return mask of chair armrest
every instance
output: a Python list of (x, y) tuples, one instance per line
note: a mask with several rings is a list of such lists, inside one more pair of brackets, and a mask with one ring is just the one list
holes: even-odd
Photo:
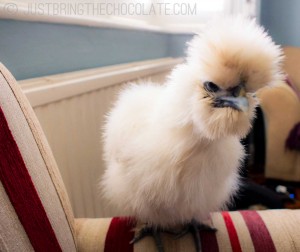
[[(223, 212), (213, 213), (211, 216), (213, 226), (219, 230), (215, 233), (201, 232), (201, 241), (203, 251), (284, 251), (300, 251), (300, 210), (268, 210), (264, 211), (247, 211)], [(134, 235), (134, 230), (135, 224), (127, 218), (119, 218), (90, 219), (76, 219), (75, 223), (78, 247), (80, 252), (98, 252), (96, 251), (117, 252), (131, 251), (140, 252), (157, 252), (151, 237), (147, 237), (135, 244), (134, 246), (129, 244)], [(165, 252), (178, 251), (194, 251), (194, 245), (192, 236), (190, 234), (176, 240), (173, 236), (164, 233), (162, 236)]]
[(300, 160), (300, 156), (299, 152), (286, 150), (285, 143), (292, 129), (300, 120), (300, 102), (296, 94), (289, 86), (284, 83), (280, 83), (275, 87), (262, 89), (258, 94), (264, 115), (266, 128), (266, 177), (270, 178), (300, 181), (300, 175), (299, 171), (300, 167), (297, 167), (297, 160)]
[(93, 252), (104, 251), (105, 243), (106, 239), (106, 235), (111, 223), (112, 219), (112, 218), (78, 218), (80, 219), (75, 219), (75, 228), (76, 236), (78, 244), (78, 251)]

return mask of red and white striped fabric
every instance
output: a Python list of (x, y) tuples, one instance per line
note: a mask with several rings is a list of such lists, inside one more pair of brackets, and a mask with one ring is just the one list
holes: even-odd
[[(260, 252), (275, 252), (300, 251), (300, 210), (269, 210), (267, 211), (243, 211), (215, 213), (211, 214), (213, 225), (219, 230), (215, 233), (200, 232), (203, 252), (228, 252), (232, 251), (237, 252), (249, 252), (253, 251)], [(85, 251), (124, 252), (156, 252), (154, 242), (150, 236), (133, 245), (129, 243), (134, 236), (134, 232), (135, 222), (127, 218), (113, 218), (111, 219), (80, 219), (76, 220), (76, 224), (78, 236), (78, 246), (80, 250)], [(169, 235), (163, 233), (163, 241), (166, 252), (183, 252), (194, 251), (194, 246), (192, 236), (188, 235), (181, 239), (175, 240)]]
[(76, 251), (75, 240), (73, 233), (73, 219), (71, 208), (58, 170), (50, 149), (33, 112), (27, 100), (21, 91), (15, 80), (3, 65), (0, 65), (0, 179), (0, 251)]

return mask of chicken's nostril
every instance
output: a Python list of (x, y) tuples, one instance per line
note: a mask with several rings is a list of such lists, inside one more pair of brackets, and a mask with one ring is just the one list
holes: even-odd
[(238, 97), (240, 94), (242, 88), (241, 85), (239, 85), (229, 90), (232, 96), (234, 97)]

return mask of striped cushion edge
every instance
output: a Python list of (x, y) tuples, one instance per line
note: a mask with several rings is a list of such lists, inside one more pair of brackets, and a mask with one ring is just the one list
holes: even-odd
[(74, 218), (72, 209), (65, 187), (50, 147), (45, 136), (41, 127), (29, 102), (21, 90), (18, 84), (13, 76), (5, 66), (0, 62), (0, 73), (2, 74), (14, 95), (25, 117), (30, 128), (35, 141), (38, 147), (47, 169), (50, 176), (54, 185), (65, 214), (76, 246), (76, 237), (74, 227)]
[(13, 206), (24, 228), (35, 251), (62, 251), (55, 235), (44, 208), (32, 181), (17, 145), (9, 128), (2, 109), (0, 107), (0, 179)]
[[(201, 232), (202, 252), (233, 251), (266, 251), (270, 252), (277, 251), (300, 251), (300, 240), (296, 238), (300, 236), (300, 210), (269, 210), (265, 211), (250, 211), (222, 212), (212, 213), (212, 223), (218, 230), (216, 234)], [(88, 224), (78, 232), (84, 237), (84, 232), (90, 229), (101, 230), (101, 238), (95, 234), (94, 240), (90, 239), (85, 242), (89, 244), (98, 243), (101, 239), (101, 248), (96, 251), (115, 252), (133, 252), (156, 251), (152, 237), (145, 238), (133, 246), (129, 242), (134, 236), (135, 223), (132, 219), (115, 217), (111, 219), (97, 219), (93, 220), (85, 219), (80, 220)], [(171, 251), (193, 251), (193, 238), (189, 235), (177, 240), (172, 239), (170, 235), (163, 234), (163, 240), (166, 252)], [(83, 239), (80, 246), (85, 247)], [(278, 225), (274, 224), (278, 218), (279, 220)], [(285, 232), (283, 236), (281, 232)]]
[[(74, 219), (70, 204), (59, 172), (50, 148), (34, 113), (31, 106), (10, 72), (0, 63), (0, 106), (4, 116), (14, 143), (29, 176), (29, 180), (22, 175), (22, 178), (33, 185), (33, 189), (19, 187), (18, 190), (29, 190), (30, 194), (34, 195), (33, 191), (35, 191), (39, 202), (52, 229), (62, 251), (76, 251), (74, 224)], [(8, 235), (16, 232), (19, 238), (29, 240), (28, 234), (25, 230), (24, 223), (16, 221), (16, 223), (20, 223), (24, 226), (17, 231), (10, 225), (10, 229), (2, 229), (4, 237), (11, 237), (11, 239), (5, 239), (4, 242), (9, 248), (23, 248), (23, 251), (33, 251), (22, 247), (16, 239), (14, 243), (13, 237)], [(20, 219), (19, 213), (17, 213), (16, 208), (11, 197), (8, 199), (8, 187), (4, 188), (4, 183), (7, 183), (7, 176), (4, 177), (5, 182), (1, 181), (2, 188), (2, 192), (0, 200), (6, 202), (8, 214)], [(57, 248), (52, 250), (48, 246), (46, 251), (59, 251)], [(42, 234), (47, 235), (47, 232), (40, 232), (39, 234), (42, 238)], [(36, 232), (35, 229), (30, 229), (31, 232)], [(2, 218), (6, 218), (2, 211)], [(15, 174), (10, 175), (19, 175), (20, 171)], [(18, 179), (13, 181), (19, 183)]]

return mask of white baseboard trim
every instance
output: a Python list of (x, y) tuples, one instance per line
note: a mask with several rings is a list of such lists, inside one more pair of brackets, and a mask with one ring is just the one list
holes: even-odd
[(118, 84), (132, 80), (149, 76), (171, 70), (176, 65), (184, 61), (180, 58), (161, 58), (161, 59), (129, 63), (105, 67), (91, 69), (54, 75), (30, 79), (19, 81), (22, 89), (33, 107), (36, 107), (78, 95), (109, 86)]

